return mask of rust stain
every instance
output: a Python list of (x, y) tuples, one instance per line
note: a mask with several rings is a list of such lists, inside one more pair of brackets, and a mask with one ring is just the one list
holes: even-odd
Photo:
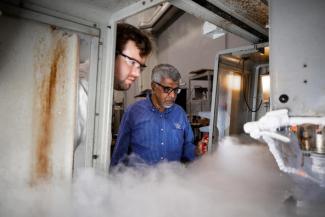
[(38, 71), (40, 79), (38, 79), (38, 98), (37, 100), (39, 105), (38, 114), (39, 123), (38, 124), (38, 129), (36, 135), (37, 137), (36, 142), (33, 172), (32, 177), (32, 185), (40, 181), (48, 180), (52, 175), (52, 163), (51, 159), (52, 143), (52, 139), (54, 127), (54, 112), (58, 93), (60, 88), (58, 80), (59, 82), (60, 73), (64, 73), (62, 69), (66, 59), (65, 54), (66, 53), (65, 49), (64, 38), (59, 36), (61, 35), (56, 32), (52, 32), (53, 36), (53, 43), (48, 52), (49, 56), (40, 54), (42, 58), (39, 58), (35, 61), (39, 61), (36, 65), (40, 64)]

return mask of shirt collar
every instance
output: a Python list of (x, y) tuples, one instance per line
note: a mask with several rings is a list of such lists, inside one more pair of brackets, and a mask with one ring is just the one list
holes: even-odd
[[(160, 112), (153, 104), (151, 100), (151, 98), (152, 94), (147, 94), (146, 99), (146, 105), (150, 110)], [(175, 102), (170, 108), (166, 108), (163, 113), (167, 113), (171, 112), (174, 108), (175, 106)]]

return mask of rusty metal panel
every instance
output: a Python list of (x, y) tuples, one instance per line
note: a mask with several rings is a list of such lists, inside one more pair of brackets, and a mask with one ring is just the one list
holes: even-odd
[(0, 121), (1, 131), (5, 132), (0, 141), (1, 152), (0, 157), (0, 176), (7, 181), (17, 181), (26, 184), (35, 184), (44, 180), (52, 181), (57, 180), (70, 181), (72, 172), (73, 146), (75, 123), (77, 76), (79, 60), (78, 39), (77, 35), (66, 32), (47, 25), (25, 20), (2, 16), (0, 16), (0, 24), (4, 33), (0, 37), (0, 81), (0, 97), (3, 105), (0, 109)]

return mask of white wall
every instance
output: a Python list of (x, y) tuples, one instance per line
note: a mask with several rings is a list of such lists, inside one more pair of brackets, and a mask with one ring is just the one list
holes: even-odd
[(208, 68), (213, 69), (214, 67), (215, 57), (218, 52), (224, 49), (243, 46), (250, 43), (230, 33), (228, 33), (222, 37), (214, 40), (208, 36), (202, 35), (202, 28), (204, 21), (201, 20), (187, 13), (182, 16), (171, 26), (158, 37), (157, 44), (158, 63), (168, 63), (174, 65), (180, 72), (182, 76), (182, 80), (188, 84), (188, 73), (192, 71), (204, 68)]

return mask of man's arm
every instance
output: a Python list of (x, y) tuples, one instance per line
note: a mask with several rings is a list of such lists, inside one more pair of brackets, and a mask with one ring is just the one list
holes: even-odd
[(186, 125), (184, 133), (184, 141), (183, 154), (182, 158), (186, 160), (187, 161), (193, 161), (195, 158), (195, 146), (193, 142), (194, 142), (194, 137), (192, 129), (186, 117), (185, 116), (185, 121)]
[(121, 123), (119, 128), (117, 141), (116, 143), (112, 157), (110, 166), (116, 166), (122, 159), (126, 157), (130, 141), (131, 132), (129, 124), (129, 116), (130, 112), (127, 110), (123, 116)]

